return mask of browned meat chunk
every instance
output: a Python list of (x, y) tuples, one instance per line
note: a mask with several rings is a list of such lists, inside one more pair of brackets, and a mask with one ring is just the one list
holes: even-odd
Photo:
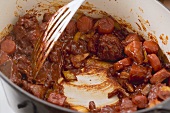
[(108, 17), (107, 18), (103, 18), (97, 21), (97, 28), (99, 33), (108, 34), (112, 33), (114, 28), (114, 20), (112, 18)]
[(17, 68), (17, 72), (19, 72), (23, 77), (24, 75), (24, 79), (26, 79), (26, 80), (31, 82), (33, 78), (32, 73), (32, 72), (31, 68), (32, 70), (31, 63), (25, 55), (20, 55), (22, 56), (16, 56), (16, 59), (15, 57), (14, 62), (17, 62), (16, 68), (17, 66), (16, 70)]
[(136, 105), (137, 105), (138, 108), (146, 108), (148, 105), (148, 101), (146, 97), (147, 96), (139, 95), (134, 95), (136, 96), (132, 97), (132, 102)]
[(14, 32), (14, 33), (17, 39), (22, 39), (26, 34), (26, 29), (22, 26), (16, 26), (18, 25), (14, 26), (14, 30), (13, 28)]
[(20, 47), (25, 50), (26, 48), (27, 50), (29, 46), (33, 44), (33, 46), (40, 35), (40, 31), (39, 24), (38, 20), (37, 20), (35, 15), (29, 14), (27, 14), (25, 15), (24, 16), (19, 18), (19, 19), (14, 27), (13, 31), (15, 36), (16, 36), (16, 39)]
[(3, 74), (9, 78), (12, 76), (13, 72), (13, 64), (12, 60), (9, 60), (4, 63), (2, 64), (4, 65), (0, 65), (0, 70)]
[(138, 35), (139, 34), (134, 33), (130, 33), (125, 39), (123, 42), (124, 45), (128, 45), (130, 43), (134, 41), (140, 41), (140, 39)]
[(72, 40), (71, 40), (67, 42), (63, 48), (64, 50), (63, 49), (64, 54), (71, 54), (76, 55), (80, 54), (87, 53), (87, 44), (84, 40), (80, 40), (77, 42), (76, 42)]
[(124, 98), (122, 99), (121, 108), (121, 113), (128, 113), (135, 112), (137, 110), (137, 106), (128, 98)]
[(114, 68), (117, 72), (118, 71), (122, 69), (127, 66), (130, 66), (132, 64), (132, 60), (129, 58), (125, 58), (119, 61), (114, 64)]
[(130, 43), (125, 47), (125, 51), (124, 51), (126, 55), (130, 57), (136, 62), (139, 64), (142, 64), (144, 59), (144, 57), (142, 47), (142, 43), (138, 41), (134, 41)]
[(16, 49), (16, 45), (15, 42), (9, 39), (4, 40), (1, 44), (1, 50), (7, 53), (8, 54), (13, 54), (14, 53)]
[(97, 54), (100, 59), (110, 61), (116, 61), (121, 59), (122, 57), (123, 59), (123, 48), (118, 38), (112, 35), (113, 34), (107, 34), (109, 35), (104, 35), (101, 37), (100, 37), (98, 45), (98, 50)]
[(100, 35), (96, 34), (94, 35), (93, 35), (91, 39), (90, 38), (87, 45), (88, 51), (89, 51), (94, 54), (96, 54), (97, 50), (97, 47), (99, 36)]
[(137, 65), (133, 64), (130, 71), (130, 78), (129, 79), (131, 83), (135, 84), (139, 84), (143, 83), (145, 78), (146, 78), (147, 74), (147, 68), (140, 65)]
[(83, 16), (79, 18), (77, 22), (77, 27), (80, 32), (85, 32), (85, 33), (89, 31), (93, 28), (93, 19), (89, 17), (85, 16)]
[(67, 34), (74, 35), (75, 34), (77, 30), (76, 21), (72, 20), (71, 20), (67, 26), (65, 30)]
[(56, 44), (53, 48), (53, 49), (49, 55), (49, 58), (51, 62), (59, 63), (62, 62), (62, 53), (61, 49), (60, 44), (56, 43)]
[(43, 20), (41, 21), (46, 22), (47, 22), (52, 18), (53, 14), (49, 13), (45, 13), (43, 16)]
[(54, 104), (61, 106), (63, 106), (64, 102), (65, 102), (66, 98), (64, 95), (58, 94), (54, 92), (53, 92), (51, 93), (50, 93), (48, 98), (47, 101)]
[(40, 30), (41, 32), (45, 32), (46, 28), (47, 30), (47, 24), (49, 23), (46, 22), (42, 22), (44, 23), (40, 23)]
[(152, 67), (155, 72), (159, 71), (161, 68), (161, 64), (159, 59), (156, 54), (149, 54), (148, 57), (149, 63), (150, 63)]
[(157, 54), (159, 48), (157, 43), (153, 41), (146, 41), (143, 43), (143, 47), (146, 49), (147, 53), (151, 54), (154, 53), (152, 54)]
[(165, 69), (164, 68), (162, 69), (153, 75), (151, 79), (150, 80), (151, 83), (153, 84), (160, 83), (167, 78), (170, 77), (170, 72), (169, 72)]
[(31, 85), (30, 88), (31, 93), (34, 93), (32, 94), (39, 98), (43, 99), (46, 92), (46, 88), (44, 86), (40, 85)]
[(7, 55), (8, 54), (0, 50), (0, 65), (1, 65), (7, 61), (9, 60), (9, 56)]

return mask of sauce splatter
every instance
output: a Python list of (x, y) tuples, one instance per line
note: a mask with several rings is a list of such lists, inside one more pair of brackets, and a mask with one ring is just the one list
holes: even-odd
[(168, 43), (168, 36), (166, 34), (166, 36), (163, 34), (161, 34), (159, 38), (161, 38), (159, 39), (163, 41), (161, 42), (165, 45), (169, 44)]

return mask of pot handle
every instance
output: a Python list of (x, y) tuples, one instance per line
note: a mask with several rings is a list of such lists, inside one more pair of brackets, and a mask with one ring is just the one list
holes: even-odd
[(37, 108), (35, 104), (29, 100), (25, 100), (27, 101), (23, 101), (22, 103), (18, 104), (17, 108), (18, 106), (18, 109), (22, 109), (28, 107), (30, 105), (32, 105), (33, 113), (38, 113), (37, 110)]

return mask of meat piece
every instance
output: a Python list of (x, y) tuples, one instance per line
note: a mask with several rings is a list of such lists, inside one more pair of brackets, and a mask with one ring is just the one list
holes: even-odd
[(116, 61), (121, 59), (122, 57), (123, 59), (123, 48), (118, 38), (112, 35), (113, 34), (107, 34), (109, 35), (104, 35), (101, 37), (100, 38), (98, 44), (98, 50), (97, 55), (100, 59), (108, 61)]
[(61, 106), (63, 106), (66, 99), (66, 97), (64, 95), (58, 94), (54, 92), (50, 93), (48, 98), (47, 99), (48, 102)]
[(121, 113), (128, 113), (137, 111), (137, 106), (128, 98), (124, 98), (122, 99), (121, 108)]
[(31, 85), (30, 88), (31, 93), (37, 97), (43, 99), (46, 91), (46, 88), (44, 86), (40, 85)]
[(0, 65), (1, 65), (7, 61), (9, 60), (9, 56), (7, 55), (8, 54), (0, 50)]
[[(27, 33), (26, 38), (34, 45), (36, 42), (40, 34), (39, 30), (34, 29), (34, 30), (27, 31)], [(38, 29), (39, 29), (39, 28), (38, 27)]]
[[(43, 66), (40, 70), (35, 79), (37, 84), (46, 84), (46, 88), (48, 85), (48, 83), (46, 82), (52, 81), (52, 79), (51, 81), (52, 77), (51, 73), (52, 67), (51, 63), (47, 62), (45, 62)], [(51, 76), (47, 76), (50, 75), (51, 75)], [(55, 81), (54, 79), (53, 81)]]
[(49, 55), (49, 58), (51, 62), (53, 62), (58, 63), (62, 61), (62, 57), (61, 44), (63, 43), (57, 43), (56, 41), (55, 47), (54, 45), (53, 49)]
[(48, 22), (42, 22), (44, 23), (40, 23), (40, 31), (42, 32), (46, 32), (44, 31), (48, 28), (47, 27)]
[[(14, 30), (13, 28), (14, 34), (16, 37), (16, 41), (18, 42), (19, 46), (24, 46), (22, 48), (25, 49), (25, 48), (23, 48), (25, 46), (27, 47), (31, 45), (29, 44), (32, 43), (34, 45), (36, 41), (40, 35), (40, 29), (38, 20), (37, 20), (35, 15), (31, 14), (27, 14), (22, 17), (20, 17), (16, 24), (15, 26), (14, 24)], [(24, 45), (25, 43), (26, 45)]]
[(144, 59), (144, 57), (142, 47), (142, 43), (138, 41), (134, 41), (130, 43), (126, 46), (124, 51), (126, 55), (130, 57), (136, 62), (139, 64), (142, 64)]
[(83, 40), (79, 40), (78, 42), (72, 41), (74, 40), (70, 40), (64, 45), (63, 50), (64, 54), (71, 54), (76, 55), (80, 54), (87, 53), (87, 43)]
[(71, 20), (67, 26), (65, 30), (67, 34), (74, 35), (76, 33), (77, 29), (76, 22), (73, 20)]
[(19, 40), (23, 38), (24, 38), (24, 37), (26, 34), (26, 30), (23, 26), (15, 25), (13, 29), (13, 31), (17, 39)]
[(114, 26), (114, 20), (112, 18), (108, 17), (104, 18), (103, 18), (97, 21), (97, 28), (99, 33), (105, 34), (109, 34), (113, 32)]
[(77, 21), (77, 27), (80, 32), (84, 32), (85, 33), (89, 31), (93, 28), (93, 19), (89, 17), (85, 16), (80, 17)]
[(143, 47), (146, 49), (147, 53), (152, 54), (157, 54), (159, 47), (157, 43), (153, 41), (146, 41), (143, 43)]
[(43, 20), (41, 21), (46, 22), (47, 22), (52, 18), (53, 14), (49, 13), (45, 13), (43, 16)]
[[(16, 41), (15, 41), (17, 45), (17, 52), (21, 54), (25, 54), (29, 56), (32, 54), (33, 50), (33, 46), (34, 46), (37, 39), (39, 39), (36, 37), (39, 37), (39, 30), (40, 30), (37, 26), (37, 30), (33, 29), (34, 28), (29, 28), (27, 29), (23, 27), (23, 24), (22, 26), (16, 25), (14, 27), (14, 34), (16, 37)], [(22, 30), (20, 31), (16, 31), (17, 28), (23, 28), (24, 32)], [(22, 21), (24, 21), (23, 19)], [(27, 34), (28, 32), (28, 36)]]
[(141, 109), (142, 108), (146, 108), (148, 105), (148, 101), (146, 96), (140, 95), (134, 95), (136, 96), (132, 97), (132, 101), (137, 107)]
[(147, 71), (148, 71), (146, 67), (139, 65), (137, 65), (133, 64), (130, 71), (130, 78), (129, 79), (131, 83), (136, 84), (140, 84), (144, 82), (144, 80), (147, 76)]
[(82, 66), (84, 63), (83, 61), (89, 56), (89, 53), (84, 53), (86, 54), (76, 55), (71, 57), (71, 61), (74, 67), (78, 68)]
[(87, 45), (88, 51), (90, 51), (92, 53), (96, 54), (97, 52), (97, 47), (99, 36), (100, 35), (96, 34), (94, 35), (93, 35), (91, 39), (90, 38)]
[[(3, 74), (9, 78), (12, 76), (13, 72), (13, 64), (12, 60), (9, 60), (5, 62), (1, 65), (0, 66), (0, 70)], [(0, 59), (1, 59), (1, 58), (0, 57)]]
[(4, 40), (1, 44), (1, 50), (7, 53), (8, 54), (13, 54), (14, 53), (16, 49), (16, 45), (15, 42), (9, 39)]
[(124, 45), (128, 45), (130, 43), (134, 41), (139, 41), (140, 43), (140, 36), (139, 38), (138, 34), (134, 33), (130, 33), (125, 39), (123, 42)]
[(151, 54), (147, 55), (148, 57), (149, 63), (150, 63), (152, 67), (155, 72), (159, 71), (161, 68), (161, 63), (159, 59), (156, 54)]
[(26, 76), (27, 80), (28, 81), (32, 82), (33, 77), (32, 74), (32, 70), (31, 63), (25, 55), (21, 55), (20, 57), (19, 55), (14, 57), (14, 62), (17, 62), (16, 66), (17, 68), (17, 73), (18, 71), (21, 75), (22, 77), (22, 75), (25, 76)]
[(169, 72), (165, 69), (164, 68), (162, 69), (153, 75), (151, 79), (150, 80), (151, 83), (154, 84), (160, 83), (164, 81), (166, 78), (170, 77), (170, 72)]
[(22, 87), (21, 85), (22, 89), (23, 89), (31, 93), (32, 93), (31, 90), (30, 90), (33, 85), (33, 84), (30, 83), (25, 80), (22, 80)]
[(122, 70), (124, 67), (129, 66), (132, 64), (132, 60), (129, 58), (125, 58), (115, 63), (114, 64), (114, 69), (117, 71)]
[[(118, 29), (116, 29), (116, 25), (113, 26), (115, 26), (113, 31), (112, 34), (116, 36), (118, 38), (123, 42), (122, 40), (124, 40), (129, 33), (125, 28), (120, 28), (120, 30)], [(122, 42), (122, 44), (123, 44), (123, 43)]]

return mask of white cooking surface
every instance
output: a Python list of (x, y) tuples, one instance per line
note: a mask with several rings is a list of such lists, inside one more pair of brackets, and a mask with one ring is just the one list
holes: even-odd
[(1, 81), (1, 77), (0, 79), (0, 113), (15, 113), (9, 106), (4, 92), (3, 89)]

